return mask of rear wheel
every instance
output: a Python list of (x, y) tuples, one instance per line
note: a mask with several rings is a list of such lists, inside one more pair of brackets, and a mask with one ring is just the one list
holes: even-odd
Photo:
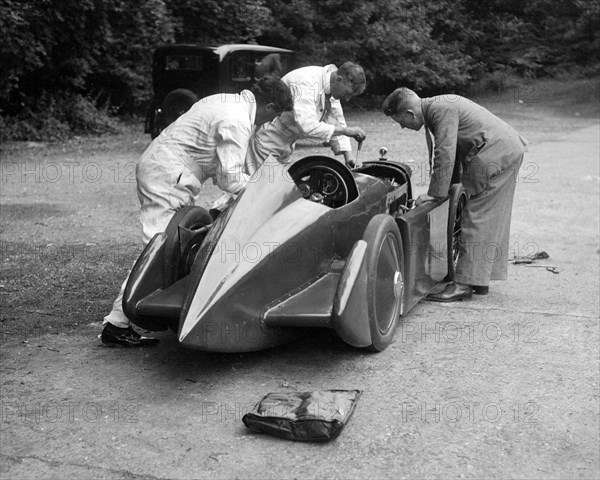
[(192, 253), (196, 251), (195, 247), (199, 246), (202, 242), (208, 230), (208, 226), (212, 223), (212, 217), (206, 210), (200, 207), (192, 206), (182, 208), (176, 212), (169, 223), (165, 232), (167, 237), (165, 245), (165, 254), (164, 279), (163, 288), (166, 288), (189, 273), (190, 263), (189, 259)]
[(457, 263), (460, 252), (460, 238), (462, 230), (462, 225), (463, 213), (468, 199), (468, 195), (461, 184), (454, 184), (451, 189), (450, 194), (450, 201), (447, 231), (448, 259), (448, 273), (445, 279), (447, 281), (453, 281), (455, 277)]
[(404, 266), (402, 241), (397, 224), (391, 216), (384, 214), (380, 214), (372, 218), (365, 231), (363, 239), (367, 244), (366, 256), (367, 264), (367, 294), (368, 318), (372, 344), (367, 349), (377, 352), (383, 351), (392, 341), (402, 311), (404, 291)]

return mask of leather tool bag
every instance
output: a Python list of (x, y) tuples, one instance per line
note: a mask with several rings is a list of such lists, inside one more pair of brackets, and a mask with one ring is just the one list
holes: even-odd
[(338, 436), (352, 415), (362, 391), (358, 390), (328, 390), (326, 391), (282, 393), (269, 393), (256, 404), (252, 411), (244, 415), (242, 419), (244, 423), (251, 431), (269, 434), (290, 440), (320, 442), (330, 441)]

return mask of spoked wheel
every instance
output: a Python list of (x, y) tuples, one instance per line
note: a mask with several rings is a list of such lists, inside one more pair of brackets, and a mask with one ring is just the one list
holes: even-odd
[(463, 214), (468, 198), (468, 196), (461, 184), (456, 184), (452, 186), (450, 193), (450, 201), (447, 232), (448, 256), (448, 272), (445, 281), (453, 281), (455, 277), (456, 268), (460, 252), (460, 239), (462, 231), (462, 224)]
[(380, 214), (372, 218), (365, 231), (363, 239), (367, 244), (366, 256), (367, 262), (367, 294), (368, 318), (372, 344), (367, 349), (377, 352), (383, 351), (392, 341), (400, 316), (403, 312), (404, 282), (404, 266), (402, 240), (397, 224), (391, 216), (384, 214)]
[(190, 264), (189, 258), (191, 254), (197, 251), (197, 247), (201, 244), (208, 230), (208, 226), (212, 223), (212, 217), (206, 210), (200, 207), (191, 206), (193, 207), (184, 207), (177, 211), (169, 223), (165, 232), (167, 237), (165, 245), (165, 259), (163, 289), (170, 286), (189, 272)]

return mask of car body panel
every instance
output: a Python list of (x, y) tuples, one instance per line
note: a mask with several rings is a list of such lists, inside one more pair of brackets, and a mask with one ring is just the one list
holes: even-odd
[(405, 309), (408, 311), (426, 295), (430, 292), (433, 286), (445, 278), (448, 272), (447, 261), (446, 227), (448, 222), (449, 200), (428, 202), (411, 210), (397, 220), (404, 243), (405, 253), (405, 282), (407, 286), (405, 297)]

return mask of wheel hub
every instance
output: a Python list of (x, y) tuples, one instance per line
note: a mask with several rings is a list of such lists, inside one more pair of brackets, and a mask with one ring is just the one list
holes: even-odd
[(400, 271), (397, 270), (394, 275), (394, 281), (393, 279), (394, 287), (394, 294), (396, 298), (401, 298), (403, 292), (404, 284)]

